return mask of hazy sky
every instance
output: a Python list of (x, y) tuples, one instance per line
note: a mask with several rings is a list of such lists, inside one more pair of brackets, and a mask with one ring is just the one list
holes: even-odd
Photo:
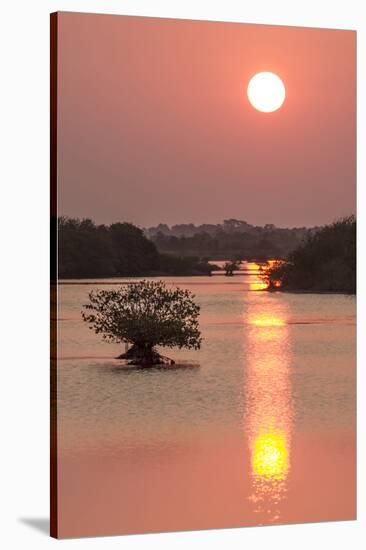
[[(59, 19), (59, 214), (92, 218), (97, 222), (128, 221), (143, 226), (165, 223), (219, 223), (225, 218), (239, 218), (254, 224), (274, 223), (280, 226), (296, 226), (322, 224), (354, 212), (356, 167), (355, 150), (355, 32), (333, 30), (118, 16), (61, 13)], [(249, 104), (245, 90), (251, 76), (260, 71), (272, 71), (283, 79), (287, 96), (282, 108), (272, 113), (260, 113)]]

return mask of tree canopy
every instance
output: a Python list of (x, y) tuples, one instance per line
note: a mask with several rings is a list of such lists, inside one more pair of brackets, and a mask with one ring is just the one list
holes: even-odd
[(74, 219), (61, 216), (58, 220), (58, 275), (62, 278), (74, 278), (129, 276), (143, 276), (159, 274), (189, 275), (204, 274), (210, 274), (212, 268), (207, 262), (194, 257), (183, 257), (179, 255), (165, 254), (158, 252), (155, 244), (145, 236), (141, 229), (129, 223), (114, 223), (109, 226), (103, 225), (96, 225), (91, 219)]
[(315, 232), (317, 228), (296, 227), (292, 228), (279, 228), (272, 224), (267, 224), (263, 226), (254, 226), (242, 220), (228, 219), (221, 224), (180, 224), (169, 227), (166, 223), (145, 229), (145, 232), (156, 245), (159, 252), (205, 257), (229, 260), (237, 257), (248, 260), (263, 260), (275, 258), (284, 258), (299, 245), (307, 235)]
[(279, 288), (283, 290), (332, 291), (355, 293), (356, 289), (356, 220), (354, 216), (350, 216), (341, 219), (309, 236), (303, 243), (290, 254), (287, 261), (277, 263), (264, 273), (270, 289)]
[(202, 340), (198, 323), (200, 308), (194, 301), (194, 296), (189, 290), (178, 288), (170, 289), (161, 281), (144, 281), (124, 285), (116, 290), (108, 290), (90, 291), (89, 296), (89, 303), (85, 304), (82, 314), (83, 318), (97, 334), (102, 334), (103, 339), (112, 342), (127, 342), (133, 344), (139, 356), (148, 356), (155, 346), (186, 348), (199, 350)]

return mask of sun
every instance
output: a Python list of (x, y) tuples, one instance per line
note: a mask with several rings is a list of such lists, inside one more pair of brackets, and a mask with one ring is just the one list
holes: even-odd
[(283, 82), (279, 76), (271, 72), (261, 72), (256, 74), (250, 79), (247, 90), (248, 99), (253, 107), (259, 111), (268, 113), (278, 110), (282, 105), (286, 96), (286, 90)]

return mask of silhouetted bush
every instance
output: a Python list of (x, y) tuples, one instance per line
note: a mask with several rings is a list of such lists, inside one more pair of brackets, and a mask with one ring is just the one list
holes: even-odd
[(198, 322), (200, 306), (195, 303), (194, 296), (189, 290), (177, 288), (173, 289), (169, 288), (161, 281), (142, 281), (137, 283), (126, 284), (115, 290), (108, 290), (90, 291), (89, 296), (89, 302), (84, 305), (83, 318), (97, 334), (101, 334), (104, 340), (111, 342), (126, 342), (132, 344), (131, 348), (118, 358), (128, 359), (130, 363), (145, 366), (152, 366), (166, 363), (171, 364), (175, 362), (171, 359), (161, 356), (155, 348), (156, 346), (185, 348), (199, 350), (202, 340)]
[(324, 227), (309, 237), (297, 248), (290, 254), (287, 261), (274, 264), (265, 274), (270, 289), (314, 291), (326, 291), (356, 293), (356, 220), (354, 216), (349, 216)]

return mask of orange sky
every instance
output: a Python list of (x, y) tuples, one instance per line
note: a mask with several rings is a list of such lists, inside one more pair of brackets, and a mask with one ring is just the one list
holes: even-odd
[[(300, 226), (326, 223), (355, 211), (356, 151), (355, 58), (356, 32), (348, 31), (119, 16), (61, 13), (59, 21), (59, 214), (91, 217), (98, 222), (129, 221), (144, 226), (162, 223), (219, 223), (225, 218), (235, 217), (256, 224), (274, 223), (280, 226)], [(247, 100), (246, 89), (250, 76), (260, 71), (276, 72), (285, 83), (287, 96), (283, 107), (274, 113), (262, 113), (253, 109)]]

